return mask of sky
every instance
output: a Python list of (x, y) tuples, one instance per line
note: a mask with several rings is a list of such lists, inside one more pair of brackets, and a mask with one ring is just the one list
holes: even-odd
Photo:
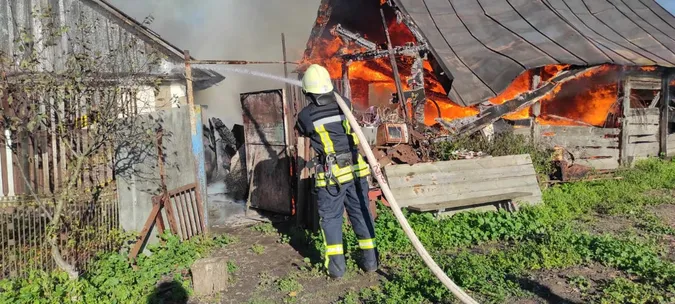
[(656, 2), (657, 2), (667, 10), (673, 14), (675, 15), (675, 0), (656, 0)]
[[(261, 61), (282, 61), (281, 32), (285, 33), (288, 59), (292, 61), (300, 60), (318, 11), (320, 0), (141, 0), (107, 0), (112, 4), (140, 22), (150, 15), (153, 19), (149, 27), (165, 39), (180, 48), (190, 50), (191, 55), (198, 59), (244, 60)], [(218, 71), (227, 78), (215, 87), (195, 93), (195, 102), (209, 106), (204, 112), (208, 118), (219, 117), (228, 127), (242, 122), (239, 94), (270, 89), (285, 88), (283, 83), (254, 77)], [(266, 65), (246, 67), (283, 76), (283, 65)], [(289, 66), (290, 71), (294, 66)]]

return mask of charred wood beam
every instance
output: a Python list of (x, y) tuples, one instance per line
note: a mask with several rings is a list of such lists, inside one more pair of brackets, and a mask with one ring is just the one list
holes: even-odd
[(321, 39), (325, 28), (332, 14), (333, 4), (333, 0), (321, 0), (316, 19), (316, 23), (310, 34), (303, 57), (304, 58), (311, 58), (312, 53), (318, 48), (315, 47)]
[(505, 103), (488, 108), (477, 117), (476, 120), (459, 128), (454, 135), (469, 135), (474, 133), (493, 123), (505, 115), (520, 111), (528, 107), (537, 102), (563, 84), (585, 73), (589, 72), (599, 67), (590, 67), (592, 68), (570, 70), (562, 72), (535, 90), (521, 94), (514, 98), (505, 102)]
[(547, 115), (544, 117), (552, 118), (563, 121), (571, 122), (576, 124), (590, 127), (594, 127), (594, 125), (587, 123), (583, 121), (572, 119), (556, 115)]
[[(340, 57), (344, 60), (363, 61), (381, 58), (389, 56), (389, 50), (374, 50), (358, 53), (346, 54)], [(421, 53), (425, 53), (428, 51), (428, 47), (425, 45), (408, 45), (404, 46), (393, 47), (393, 51), (395, 55), (402, 56), (415, 57), (420, 56)]]
[[(409, 87), (414, 91), (417, 90), (421, 90), (421, 93), (424, 94), (424, 76), (423, 59), (419, 56), (417, 56), (412, 66), (411, 71), (411, 76), (408, 82)], [(424, 110), (426, 102), (426, 97), (422, 98), (413, 98), (414, 101), (417, 100), (417, 102), (413, 104), (415, 121), (420, 124), (424, 124), (425, 119), (425, 115)]]
[(341, 37), (344, 41), (352, 41), (358, 45), (370, 51), (377, 49), (377, 44), (373, 42), (368, 40), (357, 33), (348, 30), (342, 27), (341, 24), (338, 24), (331, 29), (331, 34)]

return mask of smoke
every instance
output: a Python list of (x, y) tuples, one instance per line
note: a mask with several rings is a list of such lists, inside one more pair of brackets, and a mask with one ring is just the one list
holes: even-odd
[[(168, 41), (180, 48), (190, 50), (192, 56), (199, 59), (216, 59), (273, 61), (282, 59), (281, 34), (285, 32), (288, 61), (300, 61), (319, 6), (319, 0), (202, 0), (198, 1), (180, 0), (109, 0), (110, 3), (141, 22), (151, 14), (152, 23), (148, 26)], [(218, 117), (228, 126), (242, 123), (241, 110), (239, 99), (241, 93), (286, 87), (283, 82), (219, 70), (226, 78), (222, 83), (212, 88), (196, 93), (195, 99), (197, 103), (208, 106), (204, 111), (206, 118)], [(283, 65), (249, 65), (247, 69), (283, 76)], [(289, 72), (294, 69), (295, 65), (289, 65)]]

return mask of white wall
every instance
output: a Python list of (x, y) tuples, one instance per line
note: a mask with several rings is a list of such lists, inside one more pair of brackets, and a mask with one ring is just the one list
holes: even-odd
[[(141, 22), (150, 14), (154, 19), (149, 27), (178, 47), (190, 50), (191, 54), (198, 59), (211, 59), (254, 60), (269, 61), (282, 59), (281, 40), (280, 36), (283, 31), (286, 35), (288, 59), (292, 61), (300, 59), (317, 13), (320, 0), (203, 0), (197, 1), (175, 0), (109, 0), (112, 4)], [(285, 84), (259, 78), (218, 71), (228, 78), (217, 86), (195, 94), (196, 103), (208, 105), (204, 118), (219, 117), (230, 127), (234, 122), (241, 124), (241, 111), (239, 100), (239, 93), (268, 89), (283, 88)], [(283, 75), (283, 66), (244, 66), (261, 71)]]

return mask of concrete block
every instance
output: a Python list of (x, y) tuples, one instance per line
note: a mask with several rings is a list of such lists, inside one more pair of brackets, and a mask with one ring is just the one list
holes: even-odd
[(195, 296), (206, 296), (215, 294), (226, 290), (228, 283), (228, 276), (227, 257), (212, 257), (197, 260), (191, 267), (193, 286)]

